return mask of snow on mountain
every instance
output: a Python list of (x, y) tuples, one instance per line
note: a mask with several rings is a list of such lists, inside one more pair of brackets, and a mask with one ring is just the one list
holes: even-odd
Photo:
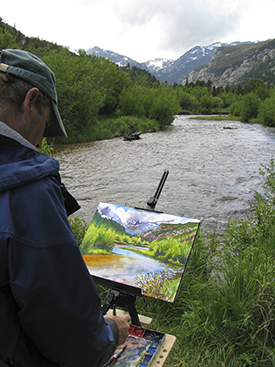
[(149, 69), (150, 68), (161, 69), (168, 63), (173, 62), (173, 60), (172, 60), (157, 58), (158, 59), (151, 60), (145, 63)]
[(139, 63), (132, 59), (124, 55), (121, 55), (109, 50), (105, 50), (96, 46), (87, 50), (86, 49), (86, 53), (104, 58), (109, 59), (116, 64), (120, 66), (127, 66), (129, 63), (131, 66), (135, 66), (144, 69), (144, 64)]
[[(94, 55), (109, 59), (120, 66), (126, 66), (129, 64), (148, 71), (160, 81), (165, 81), (169, 84), (179, 83), (180, 84), (185, 81), (189, 74), (195, 69), (208, 63), (218, 48), (224, 46), (228, 46), (240, 44), (242, 42), (235, 42), (231, 44), (216, 42), (207, 46), (196, 46), (190, 49), (176, 60), (171, 60), (164, 58), (157, 58), (143, 63), (139, 63), (132, 59), (124, 55), (120, 55), (112, 51), (102, 49), (96, 46), (87, 50), (87, 54), (94, 54)], [(243, 43), (249, 43), (248, 41)]]

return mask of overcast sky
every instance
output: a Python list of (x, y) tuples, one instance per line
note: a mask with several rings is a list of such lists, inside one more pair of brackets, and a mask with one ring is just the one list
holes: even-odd
[(127, 56), (139, 62), (143, 62), (156, 58), (176, 59), (196, 45), (205, 46), (218, 41), (230, 43), (236, 41), (259, 41), (275, 38), (275, 0), (110, 0), (48, 0), (44, 1), (30, 0), (15, 0), (11, 1), (2, 1), (0, 13), (0, 17), (7, 23), (15, 27), (29, 37), (36, 37), (68, 47), (72, 50), (84, 49), (86, 50), (95, 46)]

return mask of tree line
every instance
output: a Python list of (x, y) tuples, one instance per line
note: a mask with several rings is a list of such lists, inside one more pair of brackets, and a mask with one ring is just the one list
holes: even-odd
[(259, 79), (252, 79), (245, 85), (215, 87), (211, 81), (206, 82), (198, 80), (194, 83), (189, 83), (187, 78), (185, 85), (175, 83), (170, 87), (164, 82), (160, 83), (157, 79), (148, 72), (133, 66), (120, 67), (109, 60), (88, 54), (80, 49), (77, 54), (62, 46), (35, 38), (26, 37), (13, 27), (8, 26), (0, 20), (0, 48), (19, 48), (34, 53), (44, 61), (55, 73), (59, 109), (69, 138), (55, 138), (56, 143), (67, 143), (97, 140), (122, 136), (132, 130), (143, 131), (158, 131), (171, 124), (176, 114), (206, 114), (221, 113), (228, 114), (245, 122), (257, 122), (270, 126), (275, 126), (275, 90)]
[(229, 117), (238, 119), (243, 122), (258, 123), (268, 126), (275, 126), (275, 88), (269, 86), (260, 79), (256, 78), (251, 78), (248, 83), (243, 86), (239, 84), (231, 86), (228, 83), (225, 87), (215, 87), (210, 80), (206, 82), (198, 80), (194, 83), (189, 83), (186, 79), (186, 84), (182, 89), (183, 91), (180, 97), (180, 104), (182, 109), (186, 109), (198, 114), (208, 114), (220, 112), (229, 114)]

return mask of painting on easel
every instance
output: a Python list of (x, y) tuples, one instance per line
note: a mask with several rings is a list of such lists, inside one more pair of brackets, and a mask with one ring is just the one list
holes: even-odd
[(104, 203), (100, 203), (84, 238), (80, 248), (83, 258), (91, 275), (97, 279), (102, 279), (111, 285), (115, 284), (136, 289), (142, 295), (171, 302), (176, 299), (182, 280), (200, 224), (199, 220), (192, 219), (146, 210)]

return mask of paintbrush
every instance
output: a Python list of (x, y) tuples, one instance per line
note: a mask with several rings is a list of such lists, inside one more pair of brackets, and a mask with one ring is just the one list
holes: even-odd
[(126, 345), (121, 349), (108, 360), (102, 367), (107, 367), (111, 365), (111, 363), (117, 360), (127, 347), (127, 345)]

